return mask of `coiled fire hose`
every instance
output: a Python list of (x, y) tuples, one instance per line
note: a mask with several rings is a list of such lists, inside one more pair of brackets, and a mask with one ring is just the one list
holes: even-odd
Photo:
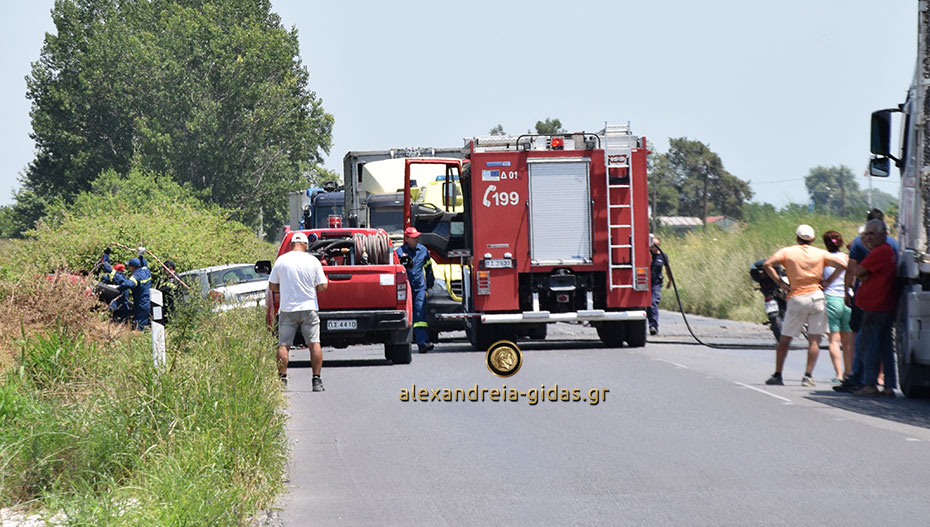
[(387, 234), (383, 231), (376, 234), (371, 234), (367, 235), (359, 234), (354, 235), (355, 252), (360, 261), (364, 261), (367, 257), (367, 263), (374, 265), (391, 264), (391, 243)]

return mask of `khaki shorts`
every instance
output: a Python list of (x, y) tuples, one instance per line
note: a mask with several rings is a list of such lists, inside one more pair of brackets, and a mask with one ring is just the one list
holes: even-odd
[(293, 346), (294, 338), (299, 327), (304, 340), (307, 344), (320, 342), (320, 320), (317, 311), (296, 311), (294, 312), (279, 312), (278, 322), (279, 346)]
[(828, 323), (825, 296), (821, 290), (810, 293), (789, 298), (787, 302), (787, 310), (781, 331), (781, 335), (795, 338), (801, 335), (804, 324), (807, 324), (807, 335), (820, 335), (828, 333)]

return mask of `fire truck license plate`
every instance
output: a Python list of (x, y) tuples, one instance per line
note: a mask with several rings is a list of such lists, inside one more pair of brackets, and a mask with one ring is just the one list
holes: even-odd
[(507, 258), (503, 259), (484, 259), (484, 267), (488, 269), (507, 268), (512, 267), (512, 260)]
[(773, 300), (765, 301), (765, 309), (767, 314), (773, 314), (778, 313), (779, 309), (778, 306), (777, 301)]
[(327, 330), (353, 330), (357, 328), (357, 321), (353, 319), (348, 319), (344, 320), (327, 320)]

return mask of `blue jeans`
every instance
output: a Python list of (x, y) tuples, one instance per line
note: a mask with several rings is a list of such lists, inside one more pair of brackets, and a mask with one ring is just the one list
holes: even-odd
[(892, 389), (896, 387), (896, 372), (894, 350), (892, 335), (892, 327), (894, 320), (894, 311), (880, 312), (863, 310), (862, 326), (860, 332), (862, 348), (862, 357), (864, 384), (876, 386), (880, 363), (883, 367), (885, 388)]
[(428, 291), (424, 288), (413, 292), (413, 328), (414, 338), (419, 349), (425, 349), (429, 342), (429, 331), (426, 319), (426, 308), (425, 304)]
[(647, 316), (649, 327), (658, 329), (658, 305), (661, 300), (662, 282), (652, 283), (651, 290), (652, 302), (651, 306), (647, 308)]
[(863, 349), (862, 338), (862, 332), (858, 331), (855, 335), (854, 340), (854, 345), (852, 367), (848, 380), (853, 385), (858, 386), (864, 384)]

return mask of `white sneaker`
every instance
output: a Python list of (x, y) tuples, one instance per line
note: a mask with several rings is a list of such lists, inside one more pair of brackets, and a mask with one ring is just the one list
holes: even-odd
[(807, 387), (811, 387), (816, 386), (816, 384), (812, 377), (805, 375), (802, 379), (801, 384), (802, 386)]

